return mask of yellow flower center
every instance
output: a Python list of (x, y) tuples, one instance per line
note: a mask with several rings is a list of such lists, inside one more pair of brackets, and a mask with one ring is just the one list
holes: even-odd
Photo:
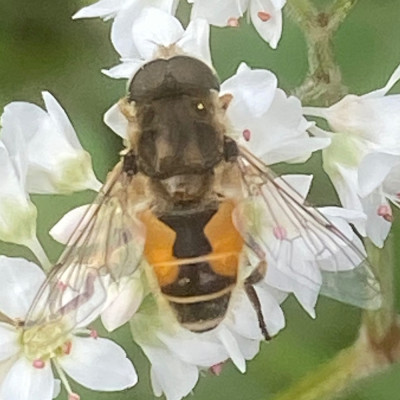
[(36, 325), (25, 329), (22, 334), (22, 344), (25, 356), (32, 361), (39, 360), (44, 361), (54, 357), (58, 357), (69, 353), (71, 347), (67, 332), (69, 331), (65, 328), (65, 324), (60, 321), (56, 321), (40, 325)]

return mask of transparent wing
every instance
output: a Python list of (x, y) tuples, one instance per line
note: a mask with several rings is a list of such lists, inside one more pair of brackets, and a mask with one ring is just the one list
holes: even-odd
[(280, 283), (280, 289), (288, 291), (299, 285), (307, 289), (359, 307), (375, 309), (381, 305), (380, 285), (375, 277), (371, 266), (366, 259), (366, 254), (361, 241), (351, 229), (346, 232), (339, 229), (315, 208), (304, 205), (304, 198), (282, 178), (276, 178), (266, 165), (247, 150), (241, 147), (238, 162), (244, 188), (246, 192), (246, 200), (238, 205), (238, 223), (244, 235), (248, 248), (259, 258), (265, 258), (269, 266), (267, 275), (276, 278)]
[[(134, 178), (129, 176), (122, 170), (122, 163), (118, 163), (111, 173), (96, 199), (88, 209), (71, 236), (58, 262), (53, 268), (38, 293), (31, 307), (24, 325), (26, 330), (32, 327), (45, 327), (57, 323), (60, 328), (59, 336), (64, 335), (76, 327), (85, 326), (98, 316), (104, 306), (107, 299), (107, 291), (111, 284), (119, 284), (123, 278), (131, 276), (141, 263), (144, 240), (144, 234), (140, 224), (135, 216), (143, 198), (139, 189), (141, 185), (135, 185)], [(56, 341), (58, 333), (51, 339)]]

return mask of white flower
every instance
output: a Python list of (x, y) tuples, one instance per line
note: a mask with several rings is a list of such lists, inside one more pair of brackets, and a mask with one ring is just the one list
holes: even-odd
[(27, 160), (21, 156), (17, 146), (20, 144), (18, 140), (9, 145), (11, 151), (5, 146), (4, 142), (0, 140), (0, 172), (2, 183), (0, 190), (0, 240), (24, 245), (30, 248), (39, 257), (42, 252), (41, 247), (36, 237), (36, 225), (37, 211), (35, 206), (30, 200), (29, 196), (26, 190), (26, 174)]
[(232, 134), (238, 138), (240, 143), (246, 146), (257, 156), (261, 158), (269, 165), (280, 162), (303, 162), (311, 156), (312, 152), (327, 146), (331, 141), (326, 138), (311, 138), (306, 131), (313, 125), (303, 117), (301, 103), (295, 96), (287, 97), (285, 93), (277, 87), (277, 79), (273, 73), (267, 70), (252, 70), (243, 62), (239, 67), (236, 74), (221, 84), (221, 94), (232, 94), (233, 98), (227, 110), (227, 115), (234, 130)]
[(83, 8), (73, 15), (72, 19), (100, 17), (105, 20), (115, 18), (117, 23), (118, 19), (125, 14), (132, 20), (137, 17), (141, 10), (147, 7), (155, 7), (167, 11), (169, 11), (174, 14), (180, 0), (100, 0), (98, 2)]
[[(103, 309), (101, 316), (103, 324), (109, 332), (113, 331), (127, 322), (138, 309), (147, 291), (144, 286), (142, 275), (142, 271), (139, 269), (131, 276), (123, 278), (117, 284), (111, 283), (107, 289), (107, 302)], [(71, 238), (72, 233), (76, 236), (80, 234), (82, 230), (76, 230), (76, 226), (80, 225), (83, 230), (85, 226), (84, 217), (87, 221), (91, 217), (87, 213), (89, 205), (84, 205), (73, 209), (66, 213), (52, 228), (49, 233), (54, 239), (61, 243), (66, 244)]]
[(238, 26), (239, 20), (247, 9), (252, 22), (257, 31), (263, 39), (269, 43), (272, 48), (276, 48), (281, 36), (282, 30), (282, 10), (287, 0), (221, 0), (217, 1), (211, 0), (188, 0), (193, 3), (191, 18), (203, 18), (207, 19), (209, 23), (218, 26)]
[[(332, 279), (339, 279), (343, 271), (350, 271), (356, 267), (360, 260), (352, 261), (353, 252), (344, 253), (345, 249), (344, 242), (339, 246), (336, 242), (330, 241), (327, 248), (318, 251), (318, 256), (311, 249), (315, 246), (321, 247), (321, 243), (324, 239), (324, 235), (313, 241), (311, 232), (302, 235), (292, 221), (293, 216), (289, 209), (282, 208), (282, 204), (270, 198), (269, 203), (270, 209), (265, 213), (265, 204), (262, 200), (259, 208), (257, 202), (252, 201), (251, 209), (242, 208), (237, 211), (244, 219), (249, 211), (257, 216), (257, 226), (253, 228), (258, 238), (263, 238), (259, 244), (265, 253), (268, 264), (267, 271), (264, 281), (271, 286), (287, 293), (293, 293), (306, 311), (315, 318), (314, 308), (325, 277), (329, 277), (329, 272), (333, 272)], [(365, 220), (365, 215), (361, 212), (334, 207), (323, 207), (318, 209), (346, 238), (358, 248), (360, 253), (366, 253), (360, 240), (348, 224)], [(305, 200), (311, 184), (312, 176), (298, 175), (288, 175), (276, 179), (277, 183), (285, 189), (288, 185), (298, 193), (300, 199)], [(371, 286), (370, 301), (363, 302), (357, 299), (358, 295), (351, 299), (351, 290), (336, 295), (334, 290), (326, 291), (330, 288), (324, 288), (324, 294), (361, 307), (374, 308), (379, 300), (378, 296), (373, 297), (375, 288)], [(354, 279), (352, 284), (359, 283), (363, 295), (365, 281)], [(253, 264), (258, 262), (258, 259), (253, 262), (250, 254), (249, 259)], [(307, 240), (312, 242), (310, 250), (310, 244)]]
[[(218, 366), (230, 359), (243, 374), (246, 369), (246, 361), (251, 359), (259, 352), (259, 343), (263, 340), (256, 315), (243, 289), (237, 289), (233, 295), (232, 304), (224, 321), (216, 328), (208, 332), (200, 333), (193, 333), (181, 327), (173, 316), (172, 311), (162, 305), (156, 303), (152, 297), (147, 297), (143, 305), (130, 321), (131, 329), (134, 341), (139, 344), (151, 363), (151, 382), (155, 396), (160, 396), (164, 393), (168, 400), (178, 400), (189, 394), (198, 381), (200, 371)], [(284, 326), (284, 317), (274, 293), (266, 284), (256, 285), (256, 290), (259, 297), (269, 333), (274, 336)]]
[(399, 170), (396, 165), (400, 156), (400, 95), (387, 95), (387, 93), (400, 78), (400, 65), (384, 87), (361, 96), (347, 95), (337, 103), (328, 108), (317, 108), (305, 107), (304, 111), (306, 115), (317, 116), (326, 119), (334, 133), (328, 133), (316, 128), (313, 132), (317, 135), (330, 136), (332, 141), (330, 146), (323, 150), (323, 165), (334, 185), (344, 207), (364, 211), (368, 217), (365, 230), (361, 225), (356, 225), (361, 234), (366, 234), (377, 246), (382, 247), (391, 227), (392, 212), (388, 200), (392, 201), (398, 206), (397, 190), (393, 182), (400, 180)]
[[(90, 156), (81, 146), (74, 130), (65, 112), (53, 96), (48, 92), (42, 92), (47, 112), (33, 104), (25, 102), (13, 102), (6, 106), (1, 119), (2, 127), (2, 139), (14, 160), (25, 164), (20, 178), (29, 193), (69, 193), (80, 190), (89, 189), (98, 190), (101, 184), (96, 178), (92, 169)], [(25, 161), (20, 160), (25, 157)]]
[[(51, 337), (50, 330), (57, 330), (57, 326), (48, 327), (49, 332), (41, 331), (42, 338), (35, 341), (24, 342), (24, 335), (35, 335), (35, 327), (23, 330), (17, 323), (0, 323), (0, 367), (7, 366), (7, 369), (1, 368), (2, 375), (0, 379), (0, 397), (4, 399), (33, 400), (50, 400), (57, 391), (57, 384), (51, 367), (55, 368), (71, 399), (80, 399), (77, 395), (72, 392), (67, 379), (65, 373), (82, 385), (93, 390), (113, 391), (125, 389), (134, 385), (137, 381), (137, 376), (133, 366), (122, 349), (110, 340), (100, 338), (79, 326), (54, 348), (54, 343), (46, 344), (46, 338)], [(12, 321), (23, 321), (34, 298), (45, 277), (42, 271), (34, 264), (22, 259), (12, 259), (2, 256), (0, 260), (0, 274), (2, 278), (2, 290), (0, 294), (0, 312)]]
[(166, 12), (156, 8), (149, 7), (144, 9), (140, 14), (140, 16), (131, 21), (129, 25), (117, 32), (112, 37), (112, 41), (114, 46), (121, 55), (121, 64), (107, 71), (102, 71), (109, 76), (115, 78), (131, 78), (143, 63), (147, 62), (159, 56), (165, 57), (166, 53), (175, 54), (186, 54), (200, 59), (211, 66), (211, 59), (209, 47), (209, 26), (205, 20), (199, 19), (191, 21), (185, 31), (178, 19)]

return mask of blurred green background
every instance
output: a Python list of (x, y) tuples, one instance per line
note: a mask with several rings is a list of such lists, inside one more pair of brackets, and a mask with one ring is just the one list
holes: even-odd
[[(93, 156), (94, 169), (102, 181), (118, 159), (118, 153), (122, 148), (122, 142), (102, 122), (103, 113), (125, 93), (125, 81), (112, 80), (101, 74), (101, 68), (113, 66), (119, 61), (109, 41), (110, 22), (104, 23), (97, 19), (72, 21), (71, 16), (86, 3), (76, 0), (0, 0), (0, 109), (13, 100), (29, 101), (42, 105), (41, 90), (50, 90), (66, 110), (72, 121), (83, 145)], [(317, 309), (317, 319), (312, 321), (291, 298), (284, 305), (288, 326), (270, 344), (263, 344), (261, 353), (249, 364), (245, 375), (240, 374), (230, 362), (226, 365), (220, 377), (202, 377), (190, 398), (194, 400), (237, 400), (242, 399), (267, 400), (331, 358), (339, 351), (353, 342), (357, 335), (361, 311), (321, 297)], [(400, 0), (360, 0), (335, 36), (335, 51), (342, 70), (344, 82), (352, 93), (361, 94), (382, 86), (400, 61)], [(306, 46), (301, 32), (288, 18), (284, 18), (283, 36), (277, 50), (272, 50), (258, 36), (252, 27), (245, 23), (238, 29), (212, 29), (212, 53), (216, 68), (222, 80), (233, 74), (240, 62), (245, 60), (250, 66), (268, 68), (275, 72), (283, 89), (290, 91), (301, 83), (307, 71)], [(32, 196), (39, 211), (39, 237), (54, 262), (62, 248), (50, 238), (47, 232), (66, 211), (93, 199), (93, 193), (86, 192), (68, 196)], [(84, 400), (96, 399), (101, 400), (154, 399), (149, 382), (149, 364), (140, 350), (132, 343), (128, 329), (124, 326), (111, 336), (124, 345), (138, 371), (140, 381), (136, 387), (121, 393), (94, 393), (74, 386)], [(341, 398), (348, 400), (398, 400), (400, 391), (400, 364), (358, 383)], [(305, 165), (290, 167), (290, 171), (311, 172), (316, 174), (311, 200), (315, 204), (332, 204), (337, 200), (320, 166), (320, 159), (317, 155)], [(9, 255), (23, 255), (31, 259), (32, 255), (26, 249), (1, 243), (0, 252)], [(400, 235), (400, 223), (396, 221), (392, 233), (398, 243)], [(180, 8), (180, 16), (187, 21), (187, 5)], [(316, 0), (316, 4), (326, 5), (330, 0)], [(400, 256), (400, 246), (396, 246), (396, 261)], [(400, 281), (400, 273), (396, 271), (397, 288)], [(60, 399), (67, 399), (64, 392)], [(398, 84), (394, 91), (400, 92)], [(397, 308), (400, 300), (397, 295)], [(287, 170), (279, 166), (280, 171)]]

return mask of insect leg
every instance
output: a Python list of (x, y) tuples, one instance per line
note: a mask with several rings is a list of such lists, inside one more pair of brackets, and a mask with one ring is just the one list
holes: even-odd
[(133, 150), (131, 150), (123, 156), (123, 171), (127, 173), (128, 176), (132, 176), (136, 174), (137, 172), (137, 158)]
[(265, 275), (267, 265), (265, 261), (261, 261), (251, 275), (246, 279), (244, 284), (244, 288), (249, 299), (253, 307), (256, 312), (260, 329), (266, 341), (272, 339), (268, 332), (265, 322), (261, 307), (261, 304), (253, 285), (263, 279)]

